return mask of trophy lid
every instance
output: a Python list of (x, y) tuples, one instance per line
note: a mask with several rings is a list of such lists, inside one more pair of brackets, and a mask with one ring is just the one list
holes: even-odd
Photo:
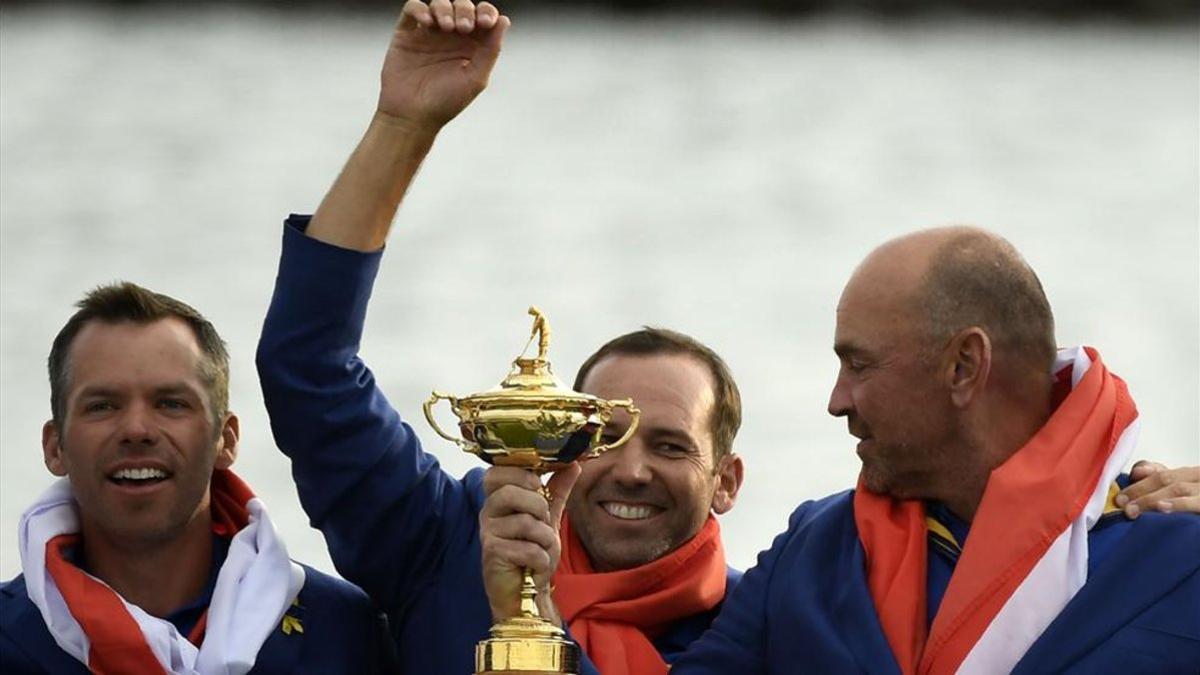
[[(551, 332), (544, 315), (538, 308), (531, 306), (527, 312), (535, 318), (529, 340), (521, 355), (514, 360), (512, 370), (497, 387), (459, 399), (465, 401), (496, 403), (507, 399), (527, 401), (531, 399), (553, 399), (566, 403), (589, 404), (599, 400), (594, 396), (574, 391), (563, 384), (554, 373), (547, 354)], [(537, 356), (530, 358), (523, 356), (535, 337), (539, 338)]]
[[(596, 456), (629, 440), (637, 428), (640, 412), (629, 399), (611, 401), (571, 390), (562, 384), (553, 373), (547, 355), (550, 332), (544, 316), (535, 306), (528, 311), (535, 319), (528, 343), (513, 363), (513, 368), (498, 387), (461, 398), (434, 391), (423, 407), (427, 419), (437, 434), (492, 464), (523, 467), (539, 472), (551, 471), (579, 459)], [(440, 400), (448, 401), (454, 414), (458, 418), (461, 437), (452, 436), (440, 428), (433, 415), (432, 406)], [(624, 408), (630, 416), (630, 422), (620, 438), (609, 443), (602, 442), (602, 431), (616, 408)], [(536, 357), (524, 356), (534, 337), (539, 337)]]

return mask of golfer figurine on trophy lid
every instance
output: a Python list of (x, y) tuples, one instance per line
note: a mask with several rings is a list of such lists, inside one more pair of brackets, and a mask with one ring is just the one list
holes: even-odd
[[(553, 373), (547, 355), (551, 333), (544, 315), (535, 307), (528, 308), (535, 320), (525, 350), (513, 363), (513, 369), (497, 388), (460, 398), (435, 391), (424, 405), (425, 416), (437, 434), (493, 465), (524, 467), (541, 475), (562, 468), (573, 461), (589, 459), (627, 442), (637, 429), (640, 413), (630, 399), (611, 401), (567, 389)], [(476, 646), (476, 674), (497, 675), (503, 673), (578, 674), (581, 660), (579, 646), (567, 639), (563, 630), (540, 616), (536, 604), (536, 592), (530, 570), (525, 570), (521, 591), (520, 614), (491, 627), (491, 636)], [(602, 432), (616, 408), (625, 408), (632, 418), (623, 437), (610, 444), (600, 444)], [(444, 398), (459, 421), (460, 438), (443, 432), (434, 419), (432, 407)], [(538, 354), (531, 359), (524, 356), (536, 336)]]

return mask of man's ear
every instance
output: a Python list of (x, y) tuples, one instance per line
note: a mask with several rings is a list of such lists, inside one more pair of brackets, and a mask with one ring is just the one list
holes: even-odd
[(42, 430), (42, 443), (45, 467), (55, 476), (66, 476), (68, 472), (66, 463), (63, 456), (59, 429), (52, 419), (44, 423)]
[(744, 477), (744, 467), (742, 459), (732, 452), (721, 458), (716, 471), (717, 483), (712, 502), (712, 510), (717, 514), (724, 514), (733, 508)]
[(217, 455), (214, 466), (215, 469), (228, 469), (236, 459), (240, 434), (240, 427), (238, 417), (231, 412), (226, 414), (218, 441)]
[(947, 348), (944, 372), (953, 404), (959, 408), (965, 408), (982, 392), (989, 378), (992, 359), (992, 347), (989, 336), (980, 327), (971, 327), (962, 330), (952, 338)]

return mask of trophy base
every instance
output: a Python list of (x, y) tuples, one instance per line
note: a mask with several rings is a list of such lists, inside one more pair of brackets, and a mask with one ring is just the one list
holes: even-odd
[(528, 616), (518, 616), (494, 625), (491, 630), (492, 637), (476, 644), (476, 675), (576, 675), (580, 668), (581, 655), (578, 645), (566, 639), (563, 630), (539, 618)]

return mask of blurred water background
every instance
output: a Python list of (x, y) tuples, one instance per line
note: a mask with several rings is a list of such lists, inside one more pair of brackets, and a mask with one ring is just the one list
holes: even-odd
[[(843, 422), (824, 413), (837, 364), (830, 349), (836, 300), (853, 267), (870, 248), (896, 234), (950, 221), (983, 224), (1011, 238), (1039, 271), (1056, 311), (1061, 344), (1093, 343), (1130, 383), (1145, 420), (1139, 455), (1177, 464), (1198, 462), (1200, 308), (1198, 47), (1195, 21), (1047, 20), (934, 15), (895, 23), (871, 15), (765, 16), (701, 14), (678, 7), (669, 13), (518, 12), (490, 90), (443, 133), (399, 216), (372, 304), (364, 351), (390, 398), (454, 475), (477, 464), (427, 431), (418, 409), (432, 387), (464, 394), (496, 385), (525, 340), (531, 302), (545, 310), (556, 333), (553, 356), (563, 380), (600, 342), (646, 323), (676, 328), (705, 340), (727, 358), (741, 385), (747, 414), (737, 447), (748, 463), (746, 485), (736, 509), (722, 519), (731, 561), (748, 567), (800, 501), (852, 486), (858, 464)], [(331, 570), (323, 543), (299, 509), (287, 464), (272, 442), (253, 367), (253, 350), (273, 284), (283, 216), (313, 210), (370, 117), (394, 7), (359, 10), (145, 6), (129, 8), (9, 4), (0, 17), (0, 577), (19, 572), (15, 525), (23, 508), (51, 482), (39, 452), (40, 427), (49, 412), (44, 361), (52, 338), (85, 288), (125, 278), (186, 299), (209, 315), (231, 344), (233, 398), (244, 432), (237, 469), (266, 500), (295, 557)]]

